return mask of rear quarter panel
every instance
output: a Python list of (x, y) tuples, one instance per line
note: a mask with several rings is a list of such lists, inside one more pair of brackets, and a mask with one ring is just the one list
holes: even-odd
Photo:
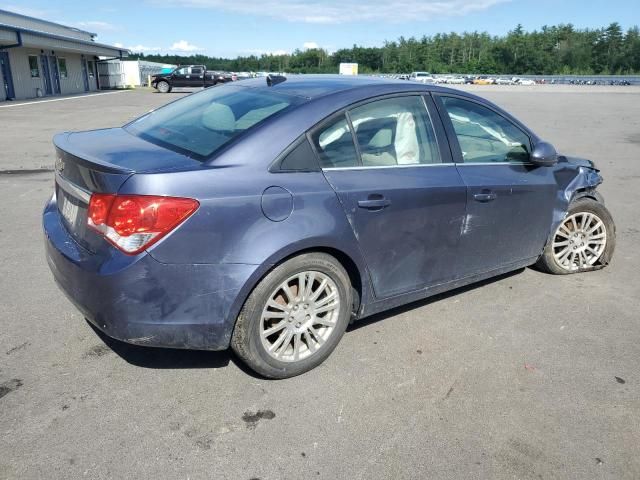
[[(120, 193), (156, 194), (197, 198), (200, 202), (199, 210), (177, 229), (149, 250), (149, 254), (159, 262), (175, 264), (242, 264), (255, 266), (229, 312), (230, 320), (236, 317), (246, 298), (258, 281), (275, 265), (293, 254), (310, 249), (335, 249), (350, 257), (358, 268), (363, 292), (363, 303), (370, 300), (368, 275), (356, 240), (338, 199), (321, 172), (271, 173), (254, 167), (237, 165), (223, 168), (212, 168), (199, 171), (133, 175), (120, 189)], [(284, 220), (276, 221), (267, 218), (263, 210), (263, 191), (272, 186), (278, 186), (290, 193), (290, 213)]]

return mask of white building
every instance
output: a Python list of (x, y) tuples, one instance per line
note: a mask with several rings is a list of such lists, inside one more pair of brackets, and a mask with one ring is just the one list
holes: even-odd
[(40, 96), (74, 94), (98, 90), (100, 87), (96, 65), (98, 57), (119, 58), (128, 56), (127, 50), (95, 42), (96, 34), (71, 27), (6, 11), (0, 9), (0, 101), (11, 99), (26, 99)]

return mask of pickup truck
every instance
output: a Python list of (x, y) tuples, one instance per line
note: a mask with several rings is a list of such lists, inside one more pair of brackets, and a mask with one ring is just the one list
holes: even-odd
[(410, 80), (415, 81), (426, 84), (431, 84), (435, 83), (435, 79), (430, 73), (426, 72), (412, 72), (409, 78)]
[(204, 65), (189, 65), (187, 66), (180, 66), (170, 72), (153, 75), (151, 79), (151, 86), (162, 93), (169, 93), (172, 89), (177, 87), (200, 88), (212, 86), (222, 83), (226, 83), (232, 81), (232, 76), (224, 73), (207, 70)]

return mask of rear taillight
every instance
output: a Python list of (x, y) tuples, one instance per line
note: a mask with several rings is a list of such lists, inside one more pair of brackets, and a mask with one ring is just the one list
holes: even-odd
[(161, 196), (102, 194), (93, 193), (90, 199), (88, 213), (88, 225), (103, 235), (115, 246), (127, 254), (136, 254), (149, 247), (175, 228), (199, 208), (199, 202), (193, 199)]

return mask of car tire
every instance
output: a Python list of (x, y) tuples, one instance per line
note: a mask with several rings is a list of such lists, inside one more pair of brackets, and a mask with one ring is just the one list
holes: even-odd
[(299, 255), (282, 263), (265, 276), (248, 297), (238, 317), (231, 341), (231, 347), (247, 366), (264, 377), (278, 379), (289, 378), (306, 372), (321, 364), (331, 353), (339, 342), (350, 320), (352, 307), (352, 289), (348, 274), (340, 263), (332, 256), (320, 252)]
[(168, 93), (171, 91), (171, 87), (169, 83), (165, 81), (159, 81), (156, 86), (157, 90), (161, 93)]
[(538, 268), (546, 272), (557, 275), (576, 273), (598, 269), (608, 265), (612, 258), (615, 249), (616, 237), (615, 224), (610, 213), (602, 203), (587, 197), (583, 197), (572, 202), (564, 219), (551, 235), (541, 257), (536, 264)]

